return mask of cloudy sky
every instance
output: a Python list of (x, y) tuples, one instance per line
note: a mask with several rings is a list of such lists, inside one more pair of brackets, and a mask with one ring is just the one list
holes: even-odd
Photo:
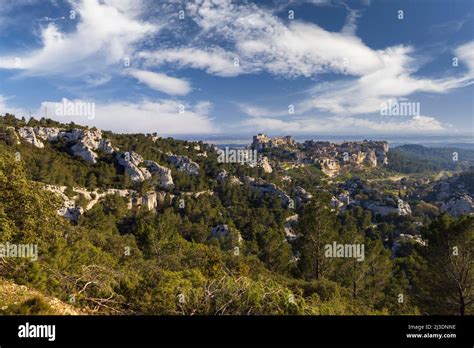
[[(474, 4), (473, 0), (389, 1), (292, 0), (256, 1), (205, 0), (184, 1), (116, 0), (0, 0), (0, 113), (10, 112), (18, 116), (50, 117), (63, 122), (72, 121), (121, 132), (157, 132), (161, 134), (248, 134), (266, 132), (271, 134), (384, 135), (473, 135), (474, 59)], [(58, 113), (57, 103), (66, 103), (94, 105), (94, 115)], [(398, 116), (392, 106), (413, 105), (412, 111)], [(392, 112), (387, 115), (387, 104)]]

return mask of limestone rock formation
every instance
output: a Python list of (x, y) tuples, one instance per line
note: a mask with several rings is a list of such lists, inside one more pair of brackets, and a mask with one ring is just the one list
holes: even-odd
[(377, 165), (377, 158), (375, 150), (371, 149), (369, 149), (365, 157), (364, 162), (368, 165), (372, 167), (376, 167)]
[(45, 144), (40, 140), (47, 141), (56, 141), (60, 138), (65, 140), (71, 146), (70, 149), (73, 155), (79, 156), (84, 160), (92, 164), (95, 164), (98, 156), (96, 152), (98, 150), (103, 151), (108, 154), (112, 154), (115, 150), (109, 140), (103, 138), (101, 130), (95, 129), (79, 129), (79, 128), (68, 131), (59, 128), (47, 127), (22, 127), (18, 129), (19, 136), (28, 142), (39, 148), (43, 148)]
[(258, 165), (263, 169), (265, 173), (272, 173), (273, 171), (273, 170), (268, 160), (268, 157), (264, 156), (262, 156), (259, 160), (259, 161)]
[(169, 162), (180, 171), (193, 175), (199, 175), (199, 170), (200, 168), (198, 164), (192, 161), (192, 160), (185, 156), (176, 155), (171, 153), (167, 153), (168, 159)]
[(412, 213), (410, 205), (406, 202), (400, 199), (397, 206), (384, 205), (379, 202), (366, 202), (366, 208), (370, 210), (375, 214), (380, 214), (381, 216), (385, 216), (389, 214), (393, 214), (394, 213), (402, 216), (411, 215)]
[(133, 182), (142, 182), (147, 179), (151, 178), (151, 173), (145, 168), (139, 166), (139, 164), (143, 162), (143, 158), (138, 154), (132, 151), (131, 152), (127, 152), (117, 155), (117, 161), (120, 165), (124, 167), (126, 172), (130, 177)]
[(462, 215), (469, 215), (474, 213), (474, 203), (472, 197), (467, 194), (463, 194), (452, 197), (448, 202), (442, 204), (441, 208), (441, 212), (448, 212), (452, 216), (456, 218)]
[(288, 241), (292, 241), (296, 240), (299, 236), (295, 232), (294, 228), (297, 223), (299, 219), (299, 215), (295, 213), (295, 215), (290, 216), (285, 220), (284, 229), (286, 237)]
[(151, 211), (156, 209), (158, 204), (158, 196), (157, 192), (151, 191), (144, 194), (146, 195), (140, 196), (136, 196), (132, 197), (128, 205), (129, 210), (130, 209), (138, 209), (145, 206), (148, 211)]
[(157, 174), (158, 176), (160, 187), (165, 188), (172, 188), (174, 187), (174, 183), (172, 178), (171, 171), (169, 168), (159, 165), (157, 162), (149, 160), (145, 160), (144, 163), (148, 170), (153, 174)]
[(22, 127), (18, 129), (18, 133), (20, 137), (27, 141), (29, 143), (38, 148), (44, 148), (44, 144), (39, 140), (37, 138), (33, 127)]
[(36, 127), (35, 126), (34, 131), (37, 137), (43, 140), (48, 141), (54, 141), (58, 139), (58, 137), (62, 131), (60, 128), (44, 127)]

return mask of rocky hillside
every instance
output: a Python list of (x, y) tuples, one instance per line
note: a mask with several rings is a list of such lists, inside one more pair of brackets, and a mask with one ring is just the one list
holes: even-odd
[[(17, 299), (13, 311), (49, 311), (51, 297), (69, 303), (76, 311), (115, 314), (325, 314), (418, 313), (420, 309), (441, 313), (456, 313), (456, 307), (440, 308), (413, 300), (400, 306), (392, 301), (394, 292), (424, 291), (412, 276), (414, 256), (429, 259), (425, 251), (438, 225), (450, 232), (450, 238), (467, 238), (473, 215), (471, 171), (448, 171), (408, 174), (390, 169), (390, 151), (387, 143), (370, 141), (340, 143), (314, 142), (296, 143), (291, 137), (271, 138), (259, 134), (245, 151), (257, 151), (257, 161), (234, 160), (234, 154), (209, 144), (160, 137), (156, 134), (119, 134), (73, 124), (63, 124), (49, 120), (20, 120), (9, 115), (0, 118), (0, 243), (34, 243), (39, 249), (38, 261), (0, 258), (0, 277), (14, 284), (24, 284), (44, 295), (43, 299)], [(365, 254), (355, 266), (352, 258), (328, 259), (321, 246), (340, 242), (365, 246)], [(428, 272), (431, 262), (426, 261), (423, 272)]]

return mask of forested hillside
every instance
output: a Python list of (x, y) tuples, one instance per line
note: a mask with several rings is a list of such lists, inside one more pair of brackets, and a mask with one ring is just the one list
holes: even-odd
[[(70, 144), (61, 138), (43, 141), (44, 147), (36, 147), (17, 136), (21, 126), (59, 128), (67, 132), (76, 129), (89, 129), (72, 124), (65, 125), (48, 120), (17, 120), (11, 115), (1, 118), (0, 159), (0, 243), (38, 245), (38, 259), (0, 257), (0, 277), (16, 285), (24, 285), (47, 296), (55, 297), (85, 313), (170, 315), (217, 314), (473, 314), (473, 294), (474, 219), (471, 214), (450, 215), (435, 204), (415, 197), (421, 188), (431, 190), (431, 186), (408, 186), (398, 192), (377, 182), (369, 190), (355, 185), (343, 210), (332, 203), (342, 181), (330, 180), (315, 166), (282, 169), (276, 158), (269, 158), (275, 169), (270, 173), (260, 168), (237, 163), (218, 163), (216, 149), (210, 145), (140, 134), (115, 134), (105, 131), (101, 134), (115, 149), (109, 153), (99, 150), (96, 162), (90, 163), (74, 154)], [(165, 187), (161, 177), (153, 172), (143, 180), (132, 180), (129, 169), (119, 159), (129, 153), (138, 153), (144, 160), (137, 168), (151, 160), (156, 167), (168, 169), (173, 183)], [(415, 207), (412, 215), (380, 213), (371, 202), (384, 199), (388, 195), (404, 198)], [(352, 257), (328, 257), (326, 245), (344, 243), (364, 246), (363, 260)], [(47, 189), (47, 184), (62, 188), (64, 196), (72, 201), (79, 212), (76, 219), (68, 219), (58, 213), (64, 205), (62, 196)], [(423, 168), (434, 170), (441, 168), (441, 163), (420, 153), (424, 157)], [(397, 161), (398, 151), (391, 158), (396, 164), (391, 169), (406, 173), (404, 161)], [(18, 305), (6, 304), (1, 308), (4, 314), (19, 313)], [(460, 179), (472, 186), (472, 171)], [(183, 155), (188, 166), (171, 161)], [(150, 206), (151, 194), (161, 197)], [(22, 306), (38, 303), (25, 298)]]

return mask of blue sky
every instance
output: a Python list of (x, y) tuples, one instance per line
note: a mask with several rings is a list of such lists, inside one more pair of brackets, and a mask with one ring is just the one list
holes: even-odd
[[(157, 132), (161, 134), (249, 134), (264, 132), (272, 134), (383, 135), (417, 136), (432, 135), (472, 135), (474, 111), (474, 2), (470, 0), (393, 1), (285, 0), (263, 1), (200, 0), (190, 1), (113, 0), (0, 0), (0, 113), (9, 112), (19, 116), (49, 117), (64, 122), (72, 121), (119, 132)], [(64, 102), (94, 104), (94, 115), (66, 115), (57, 112), (57, 104)], [(420, 112), (388, 116), (380, 113), (385, 105), (418, 104)]]

